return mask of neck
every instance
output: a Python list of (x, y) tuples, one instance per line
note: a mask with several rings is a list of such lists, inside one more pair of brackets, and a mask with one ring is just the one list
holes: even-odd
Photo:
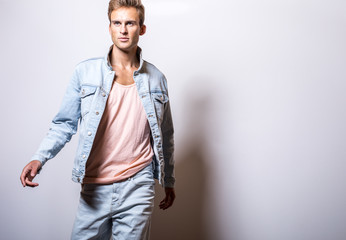
[(137, 59), (137, 54), (136, 56), (137, 50), (137, 46), (128, 51), (121, 50), (115, 46), (113, 46), (113, 47), (110, 60), (112, 66), (114, 67), (127, 68), (131, 68), (135, 67), (138, 68), (139, 66), (139, 59)]

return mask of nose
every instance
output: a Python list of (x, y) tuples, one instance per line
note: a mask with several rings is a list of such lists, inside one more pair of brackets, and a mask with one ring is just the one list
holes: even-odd
[(126, 34), (127, 33), (127, 29), (125, 24), (122, 24), (120, 30), (120, 31), (122, 34)]

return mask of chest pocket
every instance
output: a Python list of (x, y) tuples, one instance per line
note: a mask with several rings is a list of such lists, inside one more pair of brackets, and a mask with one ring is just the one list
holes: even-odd
[(95, 95), (96, 89), (97, 91), (97, 86), (86, 85), (82, 85), (81, 88), (80, 92), (81, 104), (81, 116), (84, 117), (90, 110), (91, 105)]
[(165, 103), (169, 101), (168, 95), (164, 93), (151, 93), (155, 109), (157, 117), (159, 121), (159, 123), (161, 123), (163, 119)]

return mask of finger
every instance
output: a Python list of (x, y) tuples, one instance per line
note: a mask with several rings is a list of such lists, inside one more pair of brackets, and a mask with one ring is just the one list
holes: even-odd
[(166, 203), (165, 202), (161, 202), (163, 203), (160, 203), (159, 208), (162, 209), (165, 207)]
[(30, 187), (35, 187), (39, 185), (40, 184), (32, 182), (29, 178), (27, 178), (26, 176), (25, 181), (26, 185)]
[(167, 202), (166, 204), (165, 204), (160, 208), (163, 210), (167, 210), (165, 209), (169, 208), (169, 206)]
[(172, 205), (170, 200), (167, 198), (160, 204), (160, 209), (166, 210), (164, 209), (166, 209)]
[(162, 208), (165, 204), (165, 202), (160, 202), (159, 207)]
[(165, 197), (160, 203), (159, 205), (161, 206), (165, 204), (167, 201), (167, 197)]
[(21, 182), (24, 188), (26, 185), (25, 178), (27, 174), (29, 171), (30, 170), (26, 167), (25, 167), (22, 172), (21, 176), (20, 177)]
[(170, 194), (168, 197), (165, 207), (165, 209), (166, 209), (172, 206), (175, 198), (175, 195), (174, 194)]
[(172, 206), (172, 202), (173, 203), (171, 199), (168, 199), (168, 200), (165, 205), (165, 208), (163, 209), (166, 209)]
[(165, 203), (161, 205), (160, 208), (161, 209), (165, 210), (166, 208), (166, 203)]

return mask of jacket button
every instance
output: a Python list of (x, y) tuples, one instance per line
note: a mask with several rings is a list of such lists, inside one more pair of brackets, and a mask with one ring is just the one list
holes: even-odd
[(99, 115), (99, 113), (100, 112), (96, 111), (96, 115)]
[(89, 131), (88, 134), (88, 136), (91, 136), (92, 134), (93, 133)]
[(86, 157), (85, 153), (82, 157), (84, 160)]
[(104, 97), (107, 95), (103, 92), (102, 95)]

